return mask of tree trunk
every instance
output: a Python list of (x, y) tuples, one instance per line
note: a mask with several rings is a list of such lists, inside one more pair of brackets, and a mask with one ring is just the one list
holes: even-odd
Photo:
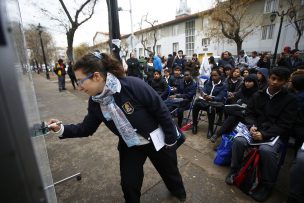
[(68, 45), (66, 53), (69, 61), (73, 61), (73, 44), (74, 36), (76, 29), (71, 29), (67, 32), (66, 36), (67, 34), (67, 43)]
[(237, 46), (237, 56), (242, 49), (242, 45), (243, 41), (241, 40), (235, 40), (235, 42)]

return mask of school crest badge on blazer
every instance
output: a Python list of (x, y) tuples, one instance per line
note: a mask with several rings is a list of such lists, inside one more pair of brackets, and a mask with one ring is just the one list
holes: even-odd
[(130, 102), (125, 102), (122, 106), (122, 107), (125, 112), (125, 113), (130, 114), (132, 114), (134, 112), (134, 108), (131, 104)]

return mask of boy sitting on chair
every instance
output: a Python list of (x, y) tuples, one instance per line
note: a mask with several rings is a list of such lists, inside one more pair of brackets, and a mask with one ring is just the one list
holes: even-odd
[(178, 82), (176, 89), (172, 91), (173, 95), (169, 96), (169, 99), (165, 101), (165, 102), (171, 112), (174, 108), (177, 108), (178, 126), (181, 127), (182, 125), (183, 119), (183, 115), (184, 111), (190, 108), (190, 105), (193, 98), (196, 93), (196, 84), (193, 79), (191, 75), (190, 71), (185, 71), (184, 74), (184, 78)]
[[(256, 93), (248, 104), (247, 109), (246, 123), (254, 141), (266, 141), (272, 137), (281, 136), (273, 146), (265, 144), (259, 146), (259, 150), (261, 158), (260, 166), (262, 175), (261, 182), (256, 190), (250, 196), (257, 201), (266, 201), (270, 194), (277, 178), (278, 168), (281, 153), (288, 140), (288, 134), (296, 118), (297, 104), (295, 96), (287, 91), (284, 87), (288, 80), (290, 74), (288, 69), (279, 67), (271, 70), (269, 77), (267, 88)], [(235, 137), (232, 147), (232, 151), (231, 168), (229, 173), (226, 178), (226, 183), (230, 185), (234, 183), (234, 178), (241, 166), (245, 150), (249, 147), (249, 145), (244, 137)]]

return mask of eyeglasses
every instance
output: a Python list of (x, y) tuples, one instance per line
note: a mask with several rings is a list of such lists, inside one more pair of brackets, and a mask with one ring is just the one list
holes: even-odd
[(90, 73), (88, 76), (80, 80), (77, 80), (77, 84), (79, 85), (83, 85), (84, 82), (89, 79), (94, 75), (94, 73)]

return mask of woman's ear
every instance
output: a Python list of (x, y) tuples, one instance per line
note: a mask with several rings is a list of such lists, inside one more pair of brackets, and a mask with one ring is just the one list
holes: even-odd
[(94, 74), (94, 78), (95, 77), (97, 81), (105, 81), (106, 79), (105, 75), (103, 73), (99, 72), (95, 72)]

